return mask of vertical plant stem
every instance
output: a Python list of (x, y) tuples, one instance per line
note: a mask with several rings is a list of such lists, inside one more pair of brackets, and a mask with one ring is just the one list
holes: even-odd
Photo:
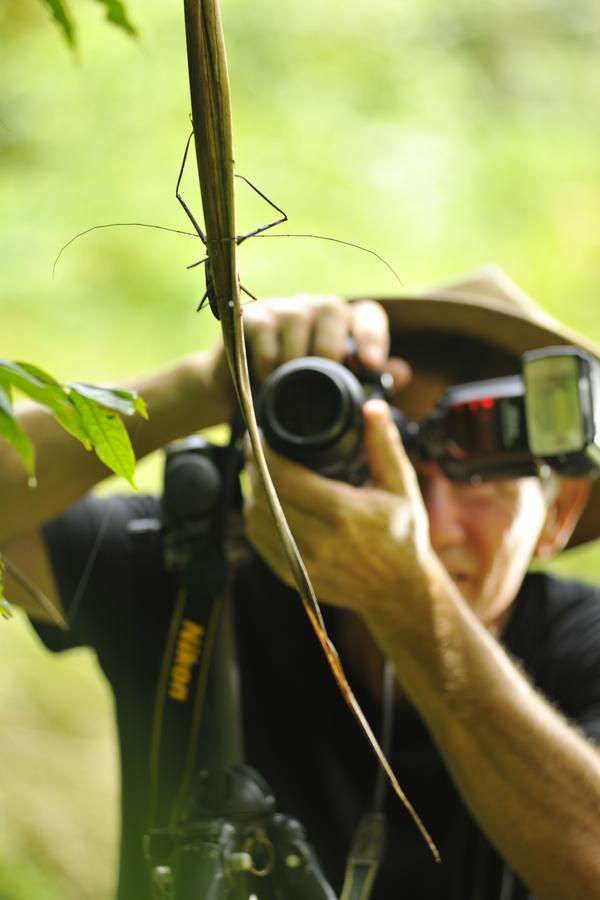
[(218, 310), (229, 367), (249, 434), (259, 476), (267, 496), (271, 512), (306, 612), (318, 638), (343, 697), (360, 724), (379, 762), (384, 769), (393, 788), (410, 813), (436, 859), (440, 857), (426, 829), (401, 788), (348, 684), (336, 650), (326, 633), (320, 609), (306, 570), (282, 510), (266, 464), (254, 412), (245, 348), (238, 272), (237, 268), (232, 129), (230, 95), (226, 56), (218, 0), (184, 0), (185, 22), (194, 136), (207, 242), (207, 273), (212, 293), (211, 300)]

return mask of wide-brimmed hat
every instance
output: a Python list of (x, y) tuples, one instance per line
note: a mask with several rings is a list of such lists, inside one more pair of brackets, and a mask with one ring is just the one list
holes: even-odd
[[(590, 340), (564, 325), (544, 310), (496, 265), (487, 264), (451, 281), (401, 296), (377, 298), (385, 308), (388, 315), (392, 334), (409, 331), (432, 330), (454, 332), (481, 339), (519, 356), (528, 350), (555, 345), (573, 344), (600, 358), (600, 348)], [(600, 537), (600, 478), (593, 482), (589, 500), (568, 545), (573, 547)]]

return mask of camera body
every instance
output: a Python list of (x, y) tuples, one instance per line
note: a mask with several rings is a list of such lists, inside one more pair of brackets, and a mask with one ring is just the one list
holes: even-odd
[[(577, 346), (546, 347), (523, 354), (520, 374), (450, 386), (444, 391), (434, 410), (420, 422), (410, 421), (400, 409), (392, 412), (408, 454), (415, 461), (436, 461), (451, 480), (467, 483), (536, 475), (545, 464), (564, 476), (595, 477), (600, 469), (600, 362)], [(257, 416), (268, 443), (277, 451), (326, 476), (356, 484), (364, 483), (369, 473), (364, 453), (362, 405), (370, 396), (389, 400), (390, 383), (387, 375), (308, 356), (282, 365), (266, 380), (257, 397)]]

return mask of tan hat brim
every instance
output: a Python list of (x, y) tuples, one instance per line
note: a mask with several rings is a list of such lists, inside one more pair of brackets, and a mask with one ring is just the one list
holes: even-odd
[[(578, 346), (600, 358), (600, 349), (595, 344), (564, 325), (541, 309), (534, 301), (521, 292), (516, 303), (513, 298), (491, 297), (485, 293), (444, 288), (405, 296), (376, 298), (384, 307), (388, 315), (392, 334), (407, 331), (428, 330), (455, 332), (487, 341), (519, 356), (528, 350), (554, 345), (571, 344)], [(568, 549), (596, 539), (600, 536), (600, 478), (593, 481), (589, 500), (568, 544)]]
[(443, 296), (425, 295), (377, 299), (386, 309), (392, 334), (406, 330), (432, 329), (459, 333), (488, 341), (519, 356), (528, 350), (559, 344), (573, 344), (581, 347), (596, 356), (600, 354), (600, 348), (539, 309), (528, 310), (508, 309), (506, 305), (483, 297), (460, 297), (450, 293)]

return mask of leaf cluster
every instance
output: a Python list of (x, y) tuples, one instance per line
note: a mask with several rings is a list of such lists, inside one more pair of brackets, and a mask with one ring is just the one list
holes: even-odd
[[(65, 0), (41, 0), (50, 10), (55, 21), (61, 30), (66, 40), (73, 48), (76, 44), (76, 27), (69, 6)], [(119, 0), (95, 0), (105, 8), (107, 20), (132, 35), (136, 35), (136, 30), (129, 19), (124, 4)]]
[[(119, 389), (112, 389), (76, 382), (63, 385), (37, 366), (27, 363), (0, 359), (0, 435), (14, 447), (24, 462), (32, 488), (36, 485), (34, 447), (19, 422), (13, 408), (13, 395), (15, 391), (26, 395), (49, 410), (64, 430), (79, 440), (87, 450), (94, 449), (99, 459), (115, 473), (122, 476), (134, 487), (135, 458), (129, 437), (121, 416), (129, 416), (137, 413), (147, 419), (146, 403), (136, 392)], [(4, 565), (0, 556), (0, 616), (10, 617), (10, 607), (4, 595), (3, 577)]]
[(47, 408), (64, 430), (80, 441), (87, 450), (94, 449), (100, 460), (115, 473), (123, 477), (133, 486), (135, 458), (129, 437), (121, 416), (129, 416), (137, 413), (147, 418), (145, 401), (135, 392), (119, 389), (112, 389), (74, 382), (63, 385), (37, 366), (27, 363), (0, 359), (0, 436), (8, 441), (21, 456), (29, 476), (31, 486), (35, 485), (35, 459), (33, 445), (17, 419), (13, 406), (13, 391), (19, 391)]

